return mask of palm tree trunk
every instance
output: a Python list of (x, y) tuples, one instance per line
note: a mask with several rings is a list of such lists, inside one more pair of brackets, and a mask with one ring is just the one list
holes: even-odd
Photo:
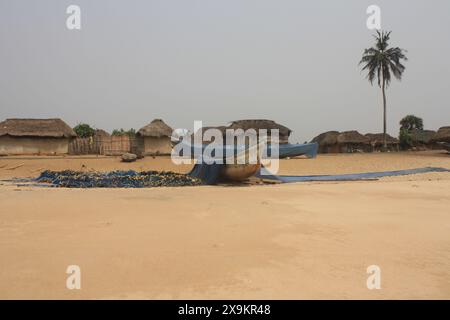
[(383, 151), (386, 151), (387, 149), (387, 142), (386, 129), (387, 125), (386, 116), (386, 103), (385, 84), (385, 80), (383, 76), (382, 81), (382, 88), (383, 106)]

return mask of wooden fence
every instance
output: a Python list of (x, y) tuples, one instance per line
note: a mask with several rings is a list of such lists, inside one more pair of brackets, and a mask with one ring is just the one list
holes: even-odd
[(104, 136), (100, 137), (76, 138), (69, 143), (69, 154), (78, 155), (89, 154), (112, 155), (121, 155), (125, 153), (134, 151), (136, 154), (136, 147), (138, 143), (136, 138), (131, 138), (128, 136), (111, 136), (109, 137)]

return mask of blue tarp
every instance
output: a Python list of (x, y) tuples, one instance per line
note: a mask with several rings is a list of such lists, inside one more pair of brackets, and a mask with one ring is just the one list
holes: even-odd
[[(285, 183), (299, 182), (316, 181), (350, 181), (363, 180), (374, 179), (391, 176), (398, 176), (416, 174), (420, 173), (435, 172), (450, 172), (450, 170), (445, 168), (433, 167), (425, 167), (421, 168), (402, 170), (376, 172), (360, 173), (352, 174), (330, 175), (315, 175), (299, 176), (277, 175), (270, 175), (263, 167), (261, 170), (256, 176), (265, 179), (279, 181)], [(267, 173), (267, 175), (263, 175), (262, 173)]]

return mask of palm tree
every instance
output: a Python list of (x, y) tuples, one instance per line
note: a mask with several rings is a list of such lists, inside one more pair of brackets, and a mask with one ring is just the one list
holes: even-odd
[(377, 31), (377, 35), (374, 35), (376, 41), (375, 46), (364, 50), (362, 58), (359, 65), (363, 64), (362, 71), (367, 70), (367, 75), (366, 77), (372, 85), (376, 78), (379, 86), (382, 90), (383, 104), (383, 135), (384, 137), (383, 146), (385, 150), (387, 148), (386, 139), (386, 96), (385, 89), (389, 86), (391, 79), (391, 72), (396, 79), (400, 80), (405, 69), (405, 67), (401, 62), (401, 60), (408, 60), (404, 53), (407, 52), (406, 51), (398, 47), (389, 48), (388, 40), (389, 41), (391, 32)]

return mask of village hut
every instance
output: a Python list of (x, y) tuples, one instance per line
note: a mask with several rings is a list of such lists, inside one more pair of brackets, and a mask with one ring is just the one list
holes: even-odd
[[(384, 141), (384, 135), (383, 133), (379, 133), (375, 134), (367, 133), (369, 134), (364, 135), (369, 138), (371, 147), (372, 147), (372, 151), (380, 151), (383, 149)], [(386, 134), (386, 139), (387, 149), (390, 151), (399, 151), (399, 140), (393, 137), (388, 134)]]
[(319, 145), (318, 150), (319, 153), (338, 153), (340, 152), (337, 144), (337, 137), (340, 133), (337, 131), (329, 131), (322, 133), (317, 136), (310, 141)]
[(433, 141), (434, 136), (435, 138), (436, 132), (432, 130), (424, 130), (414, 129), (409, 132), (411, 139), (411, 143), (413, 147), (425, 149), (433, 149), (436, 145)]
[(266, 129), (267, 131), (267, 138), (269, 142), (271, 139), (271, 134), (270, 130), (275, 129), (279, 129), (279, 144), (288, 144), (289, 137), (292, 131), (292, 130), (280, 124), (279, 124), (272, 120), (260, 119), (252, 119), (248, 120), (242, 120), (232, 121), (227, 127), (227, 129), (241, 129), (245, 131), (249, 129), (254, 129), (259, 137), (259, 130)]
[(445, 142), (450, 143), (450, 126), (447, 126), (439, 128), (435, 135), (432, 137), (431, 141), (434, 142)]
[(450, 126), (446, 126), (438, 129), (438, 130), (431, 140), (431, 142), (435, 147), (437, 149), (442, 149), (446, 150), (450, 152)]
[(337, 137), (337, 144), (339, 147), (340, 152), (344, 153), (361, 152), (371, 152), (370, 142), (369, 138), (361, 134), (357, 131), (353, 130), (354, 131), (347, 131), (339, 133)]
[(139, 145), (141, 145), (143, 150), (142, 151), (142, 155), (170, 155), (172, 148), (171, 137), (173, 129), (166, 124), (163, 120), (159, 119), (155, 119), (150, 123), (139, 130), (136, 135), (136, 139), (140, 141)]
[(0, 123), (0, 153), (4, 154), (19, 155), (44, 154), (42, 155), (68, 154), (69, 143), (72, 138), (76, 137), (76, 133), (61, 119), (56, 118), (54, 119), (8, 119)]

